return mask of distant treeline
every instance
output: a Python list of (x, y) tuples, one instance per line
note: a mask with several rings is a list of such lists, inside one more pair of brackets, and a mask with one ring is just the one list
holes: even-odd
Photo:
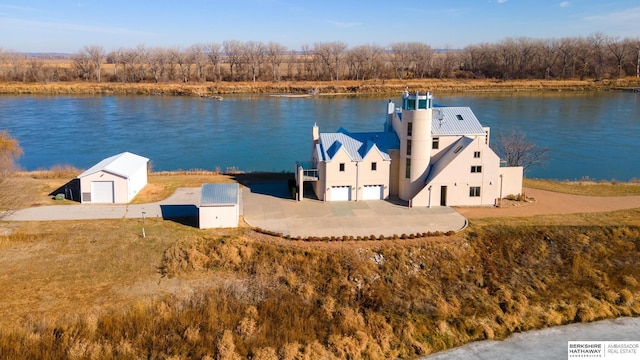
[(0, 50), (0, 81), (39, 82), (63, 81), (156, 82), (253, 81), (320, 81), (390, 79), (456, 78), (471, 79), (589, 79), (598, 80), (632, 76), (640, 77), (640, 38), (616, 38), (599, 32), (585, 37), (571, 37), (555, 39), (507, 38), (499, 42), (475, 44), (462, 49), (434, 50), (430, 45), (420, 42), (399, 42), (384, 46), (368, 44), (351, 47), (342, 42), (319, 42), (296, 49), (289, 49), (278, 42), (230, 41), (169, 48), (138, 46), (134, 48), (122, 48), (109, 52), (99, 45), (86, 46), (73, 55), (48, 59), (42, 57)]

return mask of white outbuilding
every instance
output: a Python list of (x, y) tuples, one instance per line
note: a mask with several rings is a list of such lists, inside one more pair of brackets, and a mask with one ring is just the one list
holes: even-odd
[(239, 222), (239, 185), (236, 183), (230, 183), (228, 184), (205, 184), (202, 186), (200, 207), (199, 208), (199, 229), (214, 228), (226, 228), (237, 227)]
[(142, 190), (147, 183), (147, 165), (150, 159), (128, 152), (123, 153), (106, 158), (79, 175), (81, 196), (81, 203), (128, 203)]

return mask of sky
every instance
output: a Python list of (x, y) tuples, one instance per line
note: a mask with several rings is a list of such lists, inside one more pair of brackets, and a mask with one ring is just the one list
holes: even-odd
[(300, 50), (301, 46), (322, 42), (342, 41), (350, 47), (371, 44), (386, 46), (395, 42), (419, 41), (435, 49), (462, 48), (469, 45), (522, 37), (541, 39), (586, 36), (599, 32), (615, 37), (640, 38), (640, 0), (422, 0), (400, 1), (378, 0), (246, 0), (240, 1), (216, 0), (0, 0), (0, 49), (18, 52), (47, 52), (76, 53), (86, 46), (98, 45), (109, 51), (120, 48), (151, 47), (185, 47), (205, 43), (221, 43), (226, 40), (277, 42), (292, 50)]

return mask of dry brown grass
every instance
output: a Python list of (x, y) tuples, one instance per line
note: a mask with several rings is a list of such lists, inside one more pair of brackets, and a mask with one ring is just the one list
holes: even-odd
[(351, 80), (335, 82), (327, 81), (232, 82), (180, 83), (112, 83), (80, 82), (30, 83), (8, 82), (0, 84), (0, 94), (45, 94), (76, 95), (82, 94), (91, 95), (151, 95), (156, 94), (173, 95), (206, 96), (225, 94), (268, 93), (306, 94), (312, 89), (318, 89), (320, 94), (397, 94), (407, 87), (411, 90), (428, 90), (436, 92), (469, 91), (565, 91), (608, 90), (613, 88), (636, 87), (640, 85), (640, 80), (630, 77), (621, 79), (596, 82), (588, 80), (511, 80), (507, 81), (486, 79), (435, 79), (413, 80), (377, 80), (357, 81)]
[(204, 183), (229, 183), (234, 181), (231, 175), (225, 175), (218, 172), (199, 170), (193, 170), (189, 171), (161, 172), (153, 172), (148, 175), (148, 183), (142, 191), (133, 199), (132, 203), (138, 204), (145, 203), (156, 202), (167, 198), (174, 193), (177, 188), (201, 187)]
[[(0, 353), (3, 358), (230, 358), (348, 358), (359, 359), (410, 358), (482, 339), (502, 339), (511, 333), (549, 326), (621, 316), (640, 316), (640, 209), (600, 214), (576, 214), (525, 218), (472, 220), (468, 229), (453, 236), (414, 239), (331, 242), (291, 241), (259, 234), (247, 228), (205, 231), (158, 219), (146, 219), (146, 238), (140, 237), (141, 220), (116, 220), (14, 223), (0, 222), (0, 286), (3, 290), (3, 305), (0, 309)], [(160, 199), (177, 187), (196, 187), (205, 182), (253, 181), (252, 174), (225, 175), (187, 172), (149, 175), (151, 193), (146, 199)], [(25, 186), (58, 180), (52, 175), (23, 176)], [(286, 176), (282, 174), (258, 174), (267, 178)]]
[(248, 229), (204, 231), (157, 219), (147, 219), (147, 238), (139, 237), (140, 220), (23, 223), (12, 235), (0, 237), (0, 287), (5, 288), (0, 316), (0, 353), (6, 358), (173, 358), (371, 358), (409, 358), (482, 339), (500, 339), (512, 333), (553, 325), (640, 314), (640, 269), (636, 266), (640, 258), (640, 209), (607, 214), (567, 215), (518, 219), (492, 219), (472, 222), (468, 229), (454, 236), (412, 240), (323, 243), (288, 241), (257, 234)]
[(525, 178), (523, 184), (524, 187), (532, 188), (562, 193), (590, 196), (621, 196), (640, 195), (640, 182), (634, 180), (630, 182), (606, 181), (595, 181), (587, 179), (576, 181), (562, 181), (542, 179), (531, 179)]

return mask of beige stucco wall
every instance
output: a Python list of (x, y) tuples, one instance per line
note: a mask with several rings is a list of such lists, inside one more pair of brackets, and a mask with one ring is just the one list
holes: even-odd
[(238, 226), (239, 218), (239, 205), (221, 205), (219, 206), (201, 206), (199, 209), (199, 229), (216, 228), (229, 228)]
[(500, 167), (499, 170), (500, 175), (502, 175), (502, 185), (501, 194), (503, 198), (509, 195), (517, 195), (522, 194), (523, 171), (523, 167)]
[[(319, 182), (317, 181), (315, 189), (317, 197), (321, 200), (328, 201), (332, 201), (331, 191), (331, 187), (336, 186), (350, 186), (351, 200), (353, 201), (362, 199), (362, 190), (365, 185), (383, 185), (384, 189), (383, 198), (388, 198), (390, 190), (389, 188), (390, 168), (391, 162), (383, 159), (379, 152), (373, 148), (362, 161), (358, 162), (352, 161), (344, 149), (340, 149), (331, 161), (318, 163)], [(374, 171), (370, 170), (372, 162), (376, 162), (378, 168)], [(340, 172), (340, 163), (344, 164), (345, 170)]]
[[(446, 185), (446, 206), (481, 206), (494, 205), (499, 196), (500, 186), (500, 176), (499, 158), (485, 143), (485, 137), (477, 136), (470, 145), (465, 148), (436, 177), (432, 179), (412, 201), (412, 206), (441, 206), (441, 187)], [(476, 197), (469, 196), (470, 187), (476, 187), (480, 186), (480, 196)], [(471, 166), (482, 166), (482, 173), (471, 173)], [(482, 157), (474, 158), (474, 151), (480, 151)]]
[(93, 174), (85, 176), (80, 179), (81, 197), (81, 202), (85, 204), (83, 193), (91, 193), (91, 183), (94, 181), (113, 181), (114, 185), (114, 203), (128, 203), (128, 188), (127, 179), (121, 177), (104, 171), (100, 171)]

